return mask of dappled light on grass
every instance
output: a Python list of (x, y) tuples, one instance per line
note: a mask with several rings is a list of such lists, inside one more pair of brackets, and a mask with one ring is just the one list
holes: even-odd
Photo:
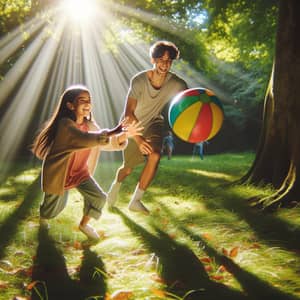
[(223, 173), (217, 172), (213, 172), (207, 171), (196, 169), (189, 169), (185, 171), (195, 174), (205, 176), (211, 178), (219, 179), (223, 179), (227, 181), (230, 181), (234, 179), (234, 177), (230, 175)]
[[(71, 293), (74, 300), (86, 299), (81, 295), (97, 296), (101, 299), (109, 299), (124, 292), (124, 297), (131, 299), (180, 299), (195, 288), (199, 288), (194, 294), (194, 299), (214, 300), (218, 299), (243, 300), (258, 299), (267, 299), (266, 295), (272, 295), (270, 299), (293, 300), (288, 294), (299, 296), (299, 252), (296, 236), (299, 232), (299, 218), (289, 219), (299, 215), (299, 209), (290, 211), (285, 210), (273, 215), (264, 215), (250, 208), (246, 201), (249, 196), (267, 192), (267, 190), (246, 186), (218, 186), (223, 180), (187, 172), (190, 168), (190, 158), (178, 157), (158, 170), (158, 175), (143, 200), (151, 212), (150, 217), (130, 212), (127, 206), (138, 177), (138, 172), (121, 188), (120, 196), (115, 210), (109, 210), (105, 207), (99, 221), (92, 220), (92, 224), (95, 228), (104, 232), (105, 238), (98, 243), (87, 243), (86, 237), (78, 230), (78, 224), (81, 218), (83, 202), (79, 193), (71, 190), (67, 206), (58, 217), (50, 221), (50, 229), (41, 235), (38, 220), (38, 207), (40, 199), (36, 193), (39, 188), (39, 181), (31, 181), (32, 167), (8, 178), (1, 188), (7, 193), (0, 203), (0, 244), (1, 248), (0, 267), (0, 294), (8, 300), (16, 296), (31, 297), (27, 287), (38, 281), (46, 282), (48, 292), (53, 294), (56, 288), (51, 283), (60, 284), (59, 289), (61, 293)], [(224, 156), (216, 156), (207, 164), (202, 164), (201, 170), (213, 173), (225, 173), (233, 177), (243, 172), (245, 166), (239, 167), (240, 159), (251, 162), (249, 157), (235, 155), (231, 156), (227, 159), (222, 168), (220, 161), (224, 160)], [(107, 172), (113, 165), (108, 162), (101, 162), (101, 166), (97, 171), (100, 184), (108, 186), (114, 175)], [(93, 289), (93, 293), (80, 289), (85, 283)], [(47, 270), (47, 264), (52, 264), (52, 259), (56, 266)], [(8, 201), (4, 199), (14, 199), (17, 193), (18, 200)], [(286, 242), (294, 236), (295, 242)], [(36, 285), (42, 292), (42, 284)], [(228, 160), (234, 165), (231, 169)], [(37, 167), (35, 175), (40, 173)], [(25, 181), (19, 180), (25, 175)]]
[(28, 170), (19, 175), (14, 177), (14, 181), (16, 184), (19, 183), (24, 183), (28, 184), (34, 180), (39, 174), (40, 170), (36, 168)]

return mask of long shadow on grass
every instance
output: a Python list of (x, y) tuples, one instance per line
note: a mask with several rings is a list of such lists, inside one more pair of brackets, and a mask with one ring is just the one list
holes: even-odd
[(140, 237), (147, 248), (158, 256), (161, 266), (161, 275), (168, 287), (168, 291), (181, 296), (188, 292), (193, 290), (185, 300), (201, 300), (199, 299), (212, 300), (220, 299), (233, 300), (250, 299), (250, 298), (237, 291), (233, 290), (222, 284), (220, 284), (210, 280), (202, 264), (194, 253), (186, 246), (178, 243), (172, 239), (164, 232), (157, 228), (156, 229), (158, 236), (152, 234), (131, 220), (131, 219), (118, 209), (115, 209), (114, 212), (120, 215), (126, 225), (130, 228), (132, 232)]
[(299, 298), (281, 291), (272, 286), (267, 282), (258, 278), (258, 277), (247, 271), (243, 269), (239, 266), (231, 259), (221, 254), (211, 246), (200, 236), (194, 233), (190, 230), (183, 226), (179, 226), (180, 222), (177, 222), (176, 217), (173, 216), (171, 211), (165, 206), (161, 205), (163, 209), (167, 214), (170, 220), (175, 224), (177, 229), (180, 230), (188, 236), (193, 240), (198, 241), (202, 249), (206, 252), (209, 257), (214, 259), (214, 261), (221, 265), (225, 266), (226, 270), (233, 275), (236, 279), (241, 285), (243, 289), (248, 295), (254, 299), (259, 300), (264, 300), (269, 299), (276, 300), (299, 300)]
[(18, 230), (18, 225), (19, 227), (21, 221), (26, 219), (26, 218), (30, 213), (31, 209), (40, 198), (41, 196), (40, 184), (40, 180), (39, 175), (28, 188), (24, 197), (22, 204), (5, 220), (0, 228), (0, 259), (4, 257), (5, 252), (5, 248), (10, 244)]
[(65, 259), (61, 251), (56, 247), (55, 242), (48, 234), (48, 229), (40, 226), (38, 237), (39, 243), (36, 256), (35, 264), (33, 270), (32, 281), (37, 282), (34, 289), (32, 291), (32, 300), (44, 299), (55, 300), (78, 300), (104, 298), (106, 291), (106, 282), (104, 277), (98, 271), (96, 276), (95, 274), (96, 269), (103, 271), (104, 266), (102, 260), (93, 252), (89, 248), (84, 249), (82, 263), (79, 274), (79, 279), (77, 280), (70, 278), (67, 269)]
[[(28, 162), (21, 161), (17, 161), (7, 164), (10, 166), (3, 166), (3, 163), (1, 164), (2, 168), (0, 175), (0, 184), (3, 184), (9, 177), (13, 177), (16, 176), (26, 170), (30, 167), (32, 167), (32, 165), (27, 163)], [(3, 173), (3, 168), (6, 171), (4, 172)]]
[[(236, 192), (234, 192), (231, 186), (224, 186), (224, 180), (209, 179), (202, 176), (199, 176), (184, 172), (184, 176), (180, 176), (180, 182), (178, 179), (178, 173), (181, 170), (175, 171), (166, 173), (165, 174), (167, 180), (160, 180), (160, 187), (170, 191), (170, 194), (183, 195), (185, 199), (189, 195), (195, 195), (200, 194), (204, 198), (208, 198), (209, 200), (205, 202), (205, 206), (213, 211), (219, 208), (223, 208), (239, 216), (249, 224), (252, 229), (256, 232), (257, 237), (265, 240), (268, 244), (283, 247), (293, 251), (300, 248), (300, 230), (297, 228), (293, 228), (288, 224), (275, 216), (270, 214), (266, 214), (250, 207), (246, 199), (242, 197)], [(171, 185), (173, 190), (169, 190)]]

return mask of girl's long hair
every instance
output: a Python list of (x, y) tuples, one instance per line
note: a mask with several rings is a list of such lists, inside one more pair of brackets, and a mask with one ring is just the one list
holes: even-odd
[[(50, 147), (51, 146), (56, 135), (59, 121), (63, 118), (69, 118), (76, 122), (76, 117), (74, 112), (67, 107), (67, 102), (74, 103), (76, 99), (82, 92), (86, 92), (90, 93), (86, 87), (82, 85), (75, 85), (71, 86), (64, 91), (59, 100), (59, 102), (54, 112), (48, 121), (44, 125), (41, 130), (35, 138), (31, 149), (34, 154), (40, 159), (44, 159), (46, 156)], [(92, 120), (92, 114), (90, 114), (88, 120)]]

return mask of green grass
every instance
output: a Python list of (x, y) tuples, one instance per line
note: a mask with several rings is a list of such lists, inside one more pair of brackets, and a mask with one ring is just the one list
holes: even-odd
[[(117, 209), (109, 212), (105, 206), (101, 220), (92, 222), (94, 226), (105, 231), (105, 238), (98, 244), (89, 245), (77, 228), (82, 212), (82, 200), (75, 190), (71, 191), (66, 209), (52, 222), (49, 231), (38, 226), (38, 208), (41, 197), (38, 175), (40, 168), (21, 168), (10, 176), (5, 177), (0, 187), (0, 299), (8, 300), (18, 296), (28, 299), (72, 300), (89, 299), (128, 299), (108, 297), (119, 291), (127, 291), (131, 299), (141, 300), (172, 299), (200, 300), (237, 299), (300, 299), (299, 252), (300, 248), (299, 207), (292, 209), (282, 209), (272, 214), (265, 214), (250, 207), (247, 201), (252, 196), (271, 193), (270, 190), (244, 185), (228, 185), (247, 172), (254, 157), (252, 153), (207, 155), (204, 160), (183, 156), (175, 156), (169, 161), (163, 157), (155, 180), (144, 195), (144, 202), (151, 211), (151, 215), (147, 217), (129, 212), (127, 205), (141, 169), (136, 170), (122, 185)], [(120, 162), (109, 162), (102, 159), (97, 171), (96, 178), (104, 190), (108, 189)]]

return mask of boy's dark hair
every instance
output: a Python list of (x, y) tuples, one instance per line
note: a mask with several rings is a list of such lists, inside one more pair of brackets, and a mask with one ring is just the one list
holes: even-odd
[(167, 41), (157, 41), (157, 42), (153, 44), (150, 48), (150, 57), (153, 58), (159, 58), (163, 56), (166, 51), (168, 52), (170, 57), (172, 60), (177, 59), (179, 58), (180, 52), (179, 50), (174, 43)]

